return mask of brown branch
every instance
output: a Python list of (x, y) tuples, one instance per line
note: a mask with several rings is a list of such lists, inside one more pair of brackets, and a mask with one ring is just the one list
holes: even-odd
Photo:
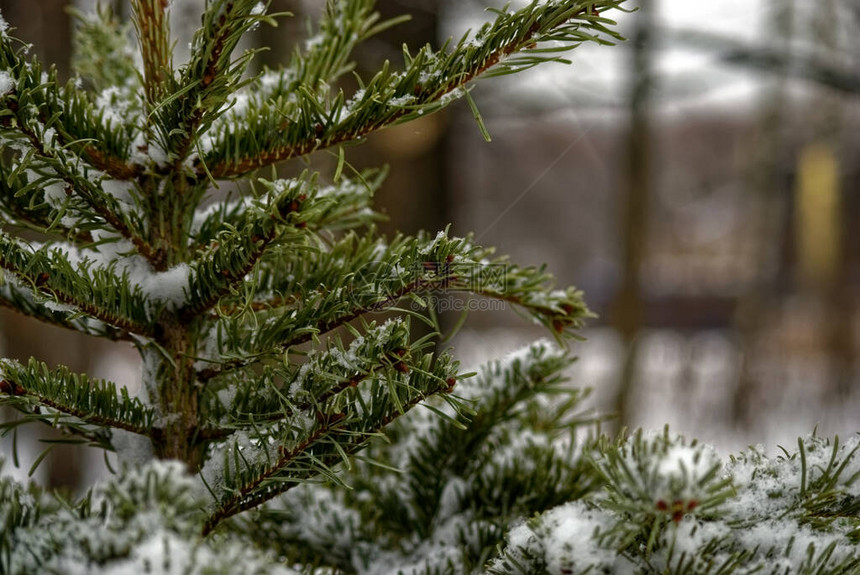
[(82, 147), (82, 153), (93, 167), (106, 173), (115, 179), (125, 181), (137, 179), (143, 174), (143, 167), (136, 164), (130, 164), (118, 158), (106, 154), (101, 150), (88, 143)]

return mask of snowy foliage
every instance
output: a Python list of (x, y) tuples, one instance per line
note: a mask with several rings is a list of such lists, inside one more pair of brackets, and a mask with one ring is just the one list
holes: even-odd
[(718, 462), (711, 448), (665, 432), (661, 435), (638, 434), (616, 447), (603, 441), (592, 460), (606, 483), (579, 501), (571, 502), (531, 519), (508, 532), (506, 549), (490, 566), (489, 573), (546, 573), (554, 575), (588, 573), (834, 573), (860, 573), (860, 551), (857, 547), (860, 505), (857, 480), (860, 475), (860, 437), (844, 443), (811, 436), (799, 440), (797, 450), (771, 460), (752, 448), (726, 463)]
[(26, 490), (8, 478), (0, 478), (0, 523), (4, 527), (0, 536), (0, 572), (10, 575), (29, 575), (35, 573), (61, 573), (65, 575), (199, 575), (234, 574), (237, 565), (242, 565), (242, 572), (257, 575), (289, 575), (295, 572), (281, 565), (272, 557), (234, 541), (216, 538), (203, 539), (199, 535), (201, 487), (185, 470), (181, 463), (155, 461), (138, 468), (124, 468), (72, 507), (34, 489)]

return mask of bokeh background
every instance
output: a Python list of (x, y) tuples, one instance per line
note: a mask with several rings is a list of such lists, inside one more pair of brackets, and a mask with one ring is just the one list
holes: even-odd
[[(572, 384), (593, 388), (588, 407), (602, 414), (614, 414), (605, 427), (670, 427), (709, 442), (726, 454), (750, 444), (764, 444), (769, 452), (813, 431), (846, 436), (860, 431), (860, 315), (857, 308), (860, 283), (860, 137), (860, 0), (627, 0), (634, 14), (611, 13), (628, 39), (621, 47), (585, 46), (569, 54), (570, 65), (550, 64), (523, 74), (479, 82), (473, 93), (493, 140), (485, 143), (467, 106), (461, 102), (438, 114), (373, 135), (363, 147), (349, 149), (347, 159), (357, 166), (388, 164), (392, 173), (377, 202), (389, 216), (386, 231), (452, 228), (455, 234), (473, 232), (480, 243), (494, 245), (518, 263), (548, 264), (561, 285), (579, 285), (596, 314), (575, 350), (581, 358), (570, 371)], [(0, 313), (3, 354), (22, 359), (33, 356), (135, 387), (139, 377), (136, 351), (125, 345), (94, 341), (41, 325), (10, 313)], [(488, 20), (490, 0), (377, 0), (383, 16), (412, 13), (412, 20), (367, 43), (357, 55), (360, 70), (373, 70), (386, 58), (398, 63), (402, 45), (438, 44)], [(0, 0), (0, 10), (19, 38), (34, 44), (33, 52), (68, 75), (72, 24), (64, 0)], [(464, 364), (473, 366), (545, 335), (509, 310), (474, 312), (453, 343)], [(257, 60), (271, 66), (285, 60), (323, 4), (320, 0), (275, 0), (273, 8), (295, 13), (276, 29), (262, 27), (249, 42), (273, 47)], [(34, 474), (44, 484), (77, 488), (105, 470), (96, 451), (57, 447)], [(178, 62), (198, 18), (199, 0), (173, 0)], [(44, 430), (18, 433), (20, 467), (3, 471), (26, 477)], [(127, 2), (113, 0), (116, 11), (128, 14)], [(5, 455), (12, 449), (9, 436), (0, 442)], [(77, 0), (76, 7), (90, 9), (92, 0)]]

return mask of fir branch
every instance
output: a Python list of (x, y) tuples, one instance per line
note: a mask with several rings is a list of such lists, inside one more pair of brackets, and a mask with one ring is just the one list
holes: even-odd
[(17, 128), (27, 139), (38, 157), (56, 173), (58, 179), (66, 185), (66, 194), (78, 196), (92, 211), (94, 216), (102, 219), (124, 237), (133, 243), (141, 255), (151, 260), (156, 256), (154, 251), (141, 232), (142, 224), (133, 221), (129, 215), (121, 208), (117, 200), (103, 191), (86, 169), (68, 157), (67, 152), (59, 146), (57, 132), (54, 125), (61, 114), (56, 114), (43, 123), (40, 119), (34, 95), (41, 87), (35, 89), (13, 93), (12, 108)]
[[(346, 347), (337, 335), (326, 342), (326, 349), (322, 352), (313, 351), (304, 363), (266, 367), (259, 378), (243, 372), (217, 385), (207, 386), (210, 405), (207, 416), (214, 421), (226, 421), (227, 425), (222, 427), (223, 433), (230, 434), (234, 428), (242, 428), (290, 419), (303, 413), (320, 413), (338, 395), (350, 388), (354, 388), (383, 370), (394, 367), (401, 372), (410, 371), (410, 358), (422, 356), (429, 346), (428, 340), (410, 345), (409, 321), (395, 319), (378, 326), (374, 323), (361, 326), (358, 336)], [(213, 391), (231, 388), (235, 394), (229, 405), (222, 405)], [(211, 438), (217, 437), (215, 430), (201, 433)]]
[(308, 197), (315, 180), (305, 173), (296, 179), (271, 182), (261, 181), (270, 191), (265, 196), (265, 203), (256, 203), (245, 210), (233, 225), (222, 225), (224, 229), (215, 235), (202, 256), (190, 264), (193, 272), (189, 288), (189, 304), (179, 311), (179, 316), (187, 320), (213, 307), (224, 296), (235, 291), (238, 285), (244, 282), (270, 245), (277, 240), (283, 241), (290, 232), (301, 237), (299, 229), (307, 227), (307, 220), (313, 221), (319, 203)]
[(7, 158), (0, 158), (0, 219), (7, 230), (11, 228), (22, 228), (48, 235), (58, 235), (65, 239), (69, 238), (77, 244), (89, 244), (93, 241), (91, 233), (80, 223), (68, 226), (57, 220), (59, 210), (50, 204), (48, 190), (57, 185), (57, 180), (49, 176), (40, 176), (37, 169), (31, 168), (29, 175), (22, 168), (22, 164), (15, 165)]
[(192, 42), (190, 62), (181, 70), (181, 77), (176, 84), (158, 98), (158, 104), (155, 112), (163, 146), (168, 153), (168, 158), (180, 163), (188, 156), (195, 141), (223, 111), (229, 95), (243, 84), (242, 77), (255, 51), (247, 51), (234, 61), (232, 54), (242, 36), (261, 21), (275, 22), (265, 12), (267, 3), (256, 0), (214, 0), (208, 4), (203, 16), (203, 21)]
[(80, 317), (78, 312), (53, 309), (44, 301), (37, 299), (36, 294), (31, 290), (18, 285), (14, 281), (7, 277), (0, 288), (0, 306), (28, 316), (48, 324), (72, 330), (92, 336), (102, 337), (114, 341), (132, 341), (133, 339), (130, 333), (102, 322)]
[(130, 43), (130, 23), (121, 22), (110, 5), (98, 5), (94, 12), (84, 12), (70, 7), (69, 12), (75, 19), (72, 62), (74, 70), (84, 78), (97, 93), (103, 90), (129, 85), (139, 86), (138, 73), (134, 64), (135, 54)]
[(103, 267), (85, 259), (77, 265), (72, 264), (68, 255), (58, 248), (45, 247), (35, 251), (4, 233), (0, 233), (0, 266), (28, 285), (36, 297), (49, 297), (64, 305), (70, 306), (91, 317), (125, 332), (151, 336), (153, 332), (148, 317), (149, 304), (138, 286), (131, 287), (127, 274), (119, 276), (115, 273), (116, 261)]
[[(274, 355), (330, 332), (366, 314), (395, 308), (400, 300), (410, 295), (458, 292), (486, 296), (516, 304), (524, 312), (546, 326), (559, 341), (572, 336), (590, 314), (578, 291), (573, 288), (551, 291), (553, 278), (542, 268), (522, 267), (511, 264), (504, 258), (489, 259), (493, 250), (474, 245), (469, 238), (450, 238), (441, 231), (433, 240), (422, 234), (416, 238), (396, 237), (390, 246), (374, 241), (356, 241), (356, 236), (347, 236), (329, 252), (302, 252), (282, 261), (285, 266), (262, 276), (257, 290), (281, 294), (277, 300), (267, 300), (284, 306), (244, 313), (236, 317), (226, 317), (219, 320), (223, 330), (241, 339), (239, 346), (251, 353), (242, 358), (232, 358), (199, 371), (197, 376), (204, 381), (231, 370), (243, 368), (258, 362), (261, 356)], [(345, 276), (341, 271), (345, 265), (356, 272)], [(301, 278), (300, 282), (282, 280), (291, 276)], [(290, 270), (293, 261), (298, 268)]]
[[(71, 82), (62, 86), (57, 77), (57, 69), (52, 67), (45, 72), (36, 58), (26, 59), (26, 49), (15, 50), (11, 36), (4, 35), (0, 40), (0, 69), (6, 70), (14, 78), (14, 89), (3, 96), (6, 106), (0, 114), (0, 124), (9, 129), (20, 131), (42, 155), (52, 151), (52, 156), (64, 156), (63, 151), (73, 151), (92, 166), (119, 179), (129, 179), (139, 174), (139, 168), (128, 163), (128, 155), (131, 142), (129, 127), (121, 127), (105, 121), (104, 114), (96, 112), (86, 95)], [(49, 129), (55, 131), (56, 143), (52, 144), (43, 135)], [(56, 164), (65, 157), (46, 158)], [(46, 143), (58, 150), (46, 150)], [(74, 172), (70, 165), (66, 169)]]
[(341, 92), (325, 109), (312, 86), (300, 86), (288, 102), (279, 99), (250, 106), (240, 121), (247, 128), (242, 131), (225, 130), (215, 138), (212, 151), (203, 160), (215, 178), (231, 178), (264, 166), (307, 154), (316, 150), (360, 139), (377, 130), (440, 109), (462, 94), (465, 86), (478, 77), (493, 70), (496, 75), (524, 70), (544, 61), (559, 61), (558, 57), (548, 55), (546, 49), (537, 47), (536, 43), (551, 41), (561, 43), (550, 52), (569, 50), (587, 41), (611, 43), (603, 37), (618, 39), (619, 35), (604, 24), (615, 24), (597, 15), (598, 10), (620, 8), (623, 0), (561, 0), (545, 3), (534, 3), (516, 12), (501, 12), (495, 22), (482, 28), (473, 40), (463, 39), (448, 53), (434, 54), (426, 47), (413, 57), (406, 53), (406, 70), (400, 73), (391, 72), (386, 65), (348, 104)]
[(0, 361), (1, 380), (0, 384), (0, 404), (9, 405), (26, 413), (32, 410), (34, 403), (48, 408), (75, 419), (58, 422), (75, 430), (75, 420), (99, 427), (109, 427), (147, 436), (151, 436), (155, 414), (152, 409), (144, 406), (138, 399), (130, 397), (124, 387), (118, 392), (116, 384), (105, 380), (90, 380), (86, 375), (74, 373), (62, 366), (52, 370), (43, 363), (31, 359), (26, 366), (15, 361), (6, 359)]
[(118, 180), (127, 181), (139, 178), (143, 173), (143, 166), (130, 162), (130, 156), (135, 126), (132, 122), (121, 125), (103, 109), (97, 109), (82, 92), (69, 82), (59, 94), (49, 93), (52, 106), (58, 110), (61, 121), (56, 124), (58, 144), (63, 149), (72, 150), (93, 167)]
[[(388, 525), (389, 529), (415, 531), (419, 537), (428, 537), (436, 520), (446, 482), (454, 478), (469, 478), (471, 487), (460, 499), (477, 514), (490, 518), (500, 512), (509, 518), (545, 510), (593, 490), (597, 482), (584, 463), (574, 458), (559, 466), (557, 448), (550, 445), (558, 431), (547, 431), (562, 425), (561, 419), (566, 410), (548, 410), (530, 425), (524, 421), (526, 412), (535, 406), (542, 395), (558, 398), (565, 380), (562, 371), (572, 363), (572, 359), (546, 342), (537, 342), (506, 359), (483, 366), (476, 378), (468, 379), (458, 385), (457, 396), (471, 404), (475, 414), (471, 418), (460, 414), (447, 418), (427, 416), (423, 422), (406, 420), (394, 437), (418, 436), (403, 458), (389, 463), (403, 470), (402, 487), (410, 495), (405, 503), (411, 512), (406, 524)], [(512, 420), (515, 424), (510, 434), (528, 436), (527, 430), (540, 430), (547, 445), (533, 444), (526, 457), (521, 451), (508, 455), (506, 447), (515, 441), (507, 433)], [(540, 485), (539, 489), (512, 490), (513, 483), (530, 483)], [(528, 510), (521, 510), (521, 496), (530, 498)], [(575, 396), (562, 405), (576, 404), (580, 399)], [(373, 486), (362, 482), (366, 489), (374, 490)], [(534, 459), (543, 461), (535, 466)]]
[(262, 465), (251, 465), (243, 455), (242, 459), (247, 469), (243, 472), (237, 467), (237, 483), (219, 503), (204, 525), (203, 534), (208, 534), (222, 521), (242, 511), (256, 507), (264, 502), (321, 473), (332, 479), (330, 468), (366, 446), (369, 439), (377, 435), (384, 427), (428, 397), (451, 390), (452, 365), (445, 361), (438, 361), (431, 367), (431, 356), (427, 355), (419, 363), (420, 367), (409, 372), (406, 376), (398, 370), (372, 380), (365, 399), (355, 387), (348, 389), (338, 397), (351, 396), (338, 413), (327, 413), (311, 420), (309, 428), (301, 430), (297, 438), (279, 448), (276, 458), (264, 461)]
[(172, 80), (172, 42), (170, 36), (170, 26), (167, 0), (132, 0), (133, 22), (136, 31), (143, 63), (143, 69), (144, 89), (150, 112), (157, 108), (168, 89), (168, 82)]
[[(386, 170), (371, 169), (359, 173), (355, 179), (343, 177), (335, 184), (317, 187), (317, 174), (309, 175), (306, 171), (297, 178), (269, 181), (262, 178), (258, 180), (259, 186), (251, 185), (252, 195), (222, 202), (200, 211), (195, 216), (192, 226), (195, 249), (202, 253), (220, 245), (219, 235), (225, 232), (234, 233), (250, 226), (263, 226), (263, 220), (296, 202), (302, 213), (293, 216), (295, 227), (324, 237), (312, 238), (306, 233), (291, 239), (285, 251), (290, 252), (298, 247), (295, 240), (308, 240), (302, 242), (310, 245), (325, 244), (334, 233), (370, 225), (381, 217), (371, 209), (372, 198), (381, 186), (387, 174)], [(275, 269), (282, 270), (283, 254), (275, 254), (263, 271), (266, 278), (276, 275)], [(305, 188), (297, 196), (281, 198), (300, 181)], [(260, 279), (267, 286), (271, 285), (269, 279)], [(304, 200), (298, 201), (301, 194), (306, 196)]]
[[(224, 206), (204, 216), (196, 240), (205, 240), (209, 244), (199, 249), (204, 253), (190, 265), (195, 272), (190, 286), (191, 304), (180, 313), (185, 317), (192, 317), (218, 304), (220, 313), (232, 308), (240, 309), (248, 304), (259, 310), (279, 307), (280, 296), (273, 296), (264, 301), (256, 301), (255, 294), (259, 289), (264, 293), (278, 293), (273, 288), (273, 279), (284, 270), (284, 261), (294, 261), (296, 250), (319, 250), (326, 240), (320, 236), (364, 224), (376, 215), (368, 208), (371, 196), (381, 183), (383, 174), (373, 171), (366, 174), (371, 180), (363, 178), (358, 182), (344, 178), (336, 185), (318, 188), (314, 178), (306, 172), (294, 179), (269, 181), (260, 178), (259, 182), (266, 190), (260, 199), (234, 203), (232, 207)], [(227, 295), (240, 295), (242, 302), (221, 301)], [(248, 275), (256, 275), (256, 282), (247, 282)]]

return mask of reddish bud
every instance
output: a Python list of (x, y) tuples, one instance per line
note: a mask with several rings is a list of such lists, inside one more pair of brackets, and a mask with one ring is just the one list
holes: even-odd
[(10, 382), (7, 380), (0, 380), (0, 392), (8, 395), (17, 396), (24, 395), (25, 391), (23, 387), (16, 383)]

